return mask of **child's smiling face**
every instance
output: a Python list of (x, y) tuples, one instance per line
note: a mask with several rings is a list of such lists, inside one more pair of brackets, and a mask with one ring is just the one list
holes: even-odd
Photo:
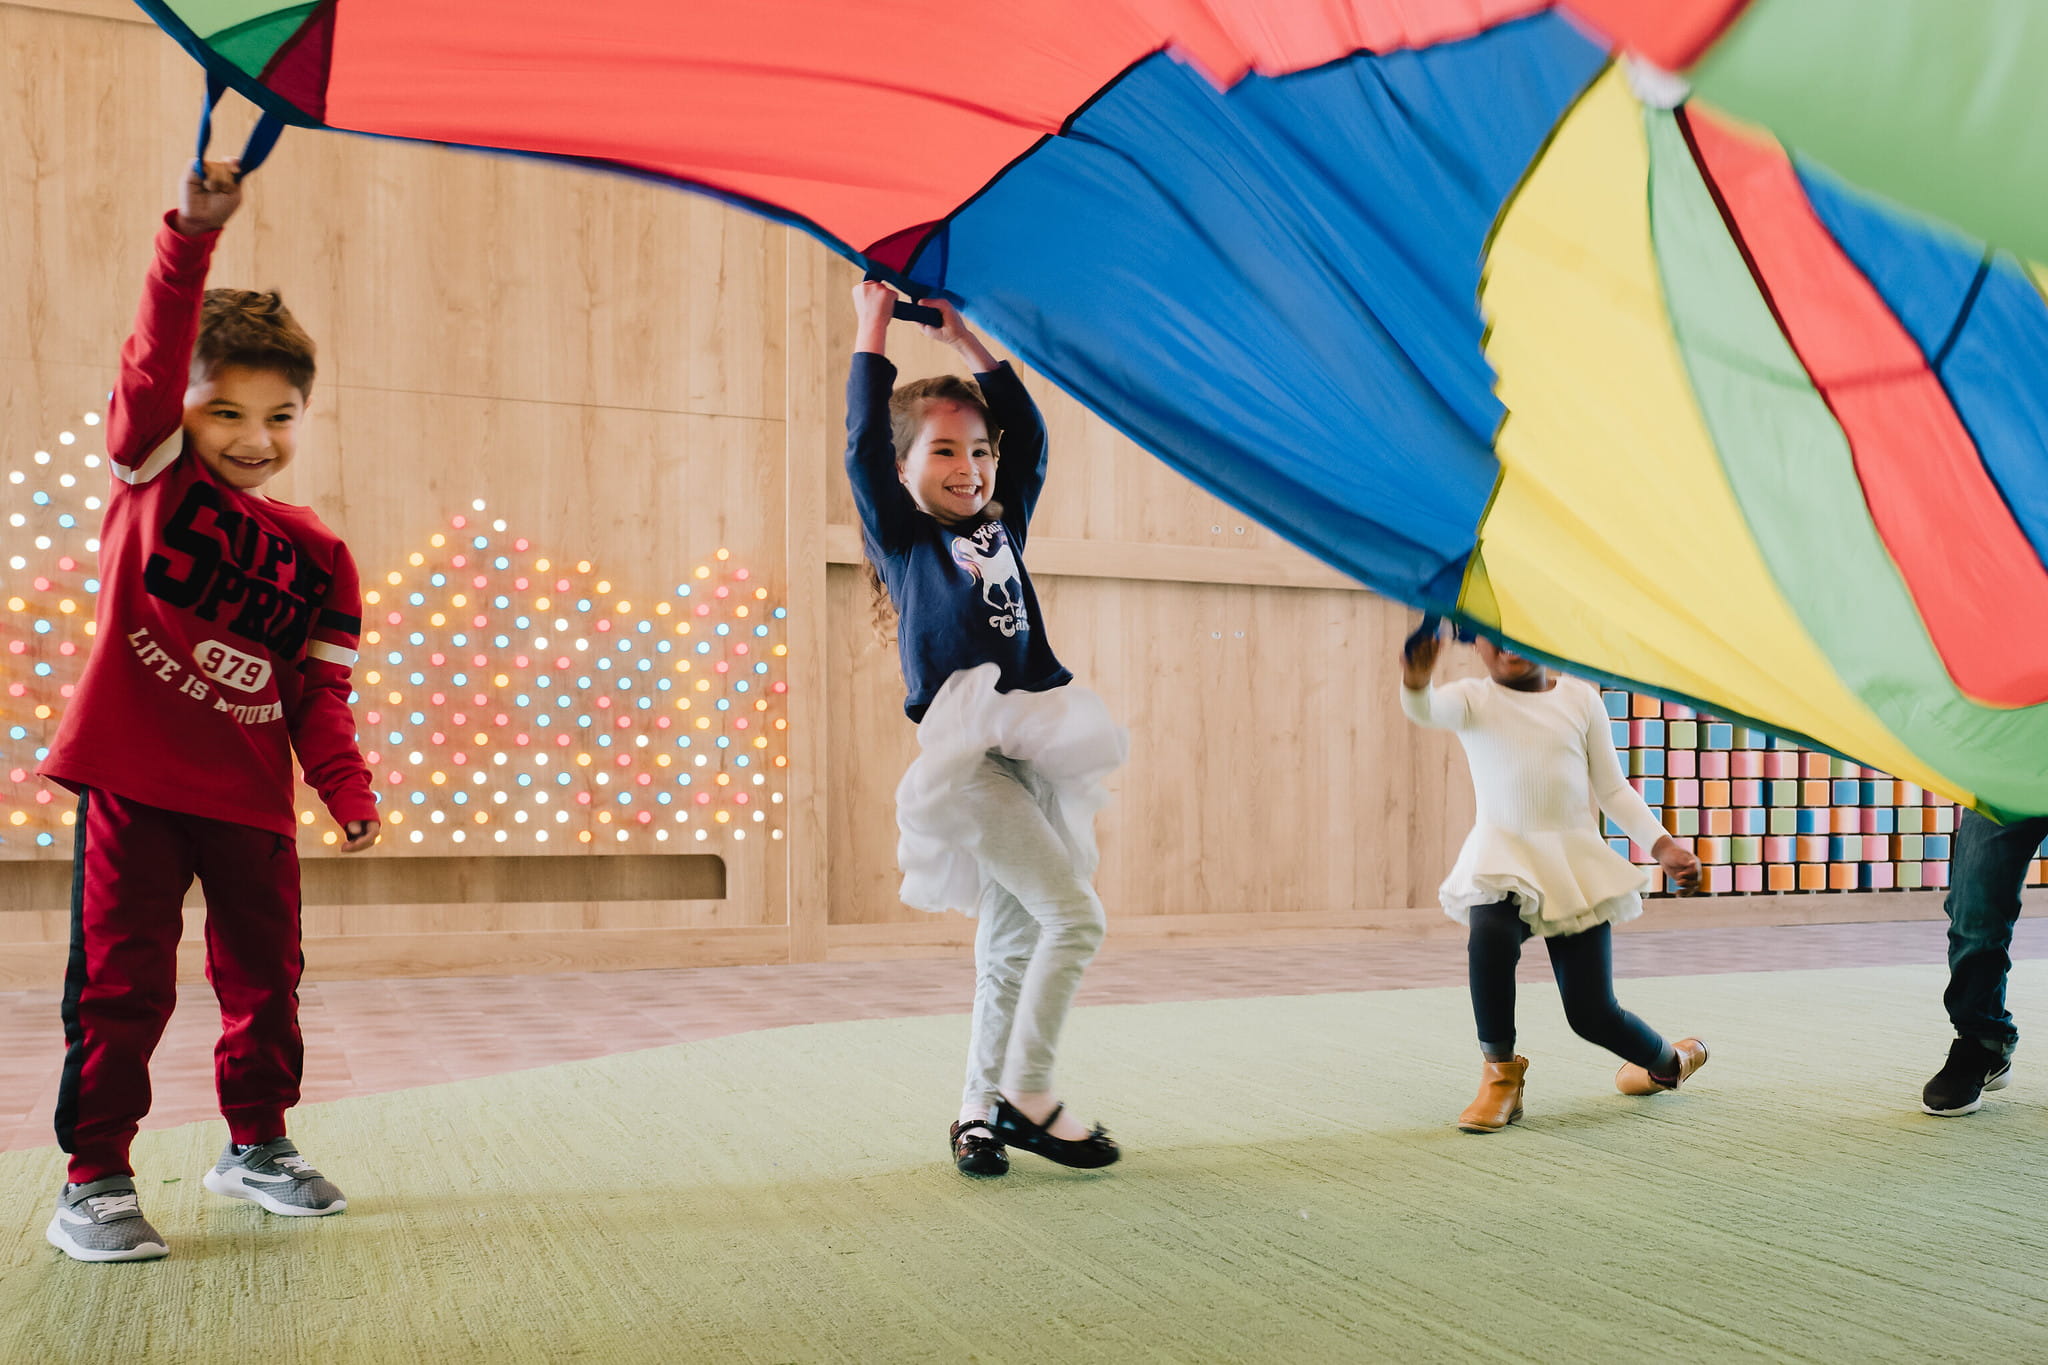
[(926, 404), (919, 433), (898, 466), (899, 478), (919, 508), (942, 522), (953, 523), (971, 520), (979, 514), (993, 496), (997, 455), (982, 414), (968, 405), (937, 398)]
[(196, 378), (185, 394), (184, 428), (194, 453), (221, 483), (245, 492), (255, 490), (287, 467), (295, 452), (296, 427), (305, 407), (305, 395), (279, 371), (228, 364)]

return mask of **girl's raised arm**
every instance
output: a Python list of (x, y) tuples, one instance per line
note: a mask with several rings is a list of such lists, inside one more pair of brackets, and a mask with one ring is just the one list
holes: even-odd
[(1470, 688), (1454, 686), (1443, 690), (1434, 689), (1431, 680), (1442, 646), (1442, 625), (1432, 617), (1425, 616), (1423, 625), (1404, 642), (1400, 655), (1402, 674), (1401, 702), (1404, 714), (1414, 723), (1423, 727), (1460, 731), (1472, 724), (1473, 694)]
[(857, 313), (856, 345), (848, 376), (846, 469), (863, 530), (864, 545), (870, 559), (876, 562), (900, 551), (914, 537), (916, 507), (899, 479), (889, 405), (897, 371), (885, 355), (887, 330), (896, 296), (886, 284), (865, 280), (852, 291)]

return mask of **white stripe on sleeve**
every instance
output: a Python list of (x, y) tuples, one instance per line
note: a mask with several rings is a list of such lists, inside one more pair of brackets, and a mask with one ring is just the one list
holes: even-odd
[(353, 667), (359, 659), (358, 651), (349, 650), (320, 640), (309, 641), (307, 648), (308, 656), (345, 667)]
[(181, 451), (184, 434), (182, 429), (176, 431), (139, 466), (130, 469), (110, 460), (110, 467), (115, 477), (132, 486), (146, 484), (162, 473), (173, 463)]

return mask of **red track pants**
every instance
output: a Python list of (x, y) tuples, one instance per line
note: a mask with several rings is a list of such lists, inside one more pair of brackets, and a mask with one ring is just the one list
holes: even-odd
[(304, 1054), (297, 1018), (297, 988), (302, 972), (299, 865), (293, 841), (269, 831), (155, 808), (98, 789), (82, 793), (76, 829), (71, 942), (63, 1011), (67, 1049), (55, 1121), (59, 1144), (70, 1156), (68, 1180), (83, 1183), (130, 1171), (128, 1148), (152, 1100), (148, 1063), (176, 1003), (176, 950), (182, 927), (182, 900), (196, 874), (206, 901), (206, 972), (220, 1005), (223, 1031), (215, 1050), (216, 1086), (233, 1142), (256, 1143), (284, 1135), (284, 1112), (298, 1101)]

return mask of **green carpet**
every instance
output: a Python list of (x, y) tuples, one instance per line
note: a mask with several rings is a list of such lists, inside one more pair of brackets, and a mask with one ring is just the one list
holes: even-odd
[[(137, 1147), (144, 1206), (174, 1246), (169, 1261), (105, 1267), (67, 1262), (41, 1240), (61, 1166), (55, 1150), (0, 1154), (0, 1362), (790, 1361), (1911, 1360), (2048, 1359), (2048, 1078), (2030, 1070), (1975, 1117), (1939, 1121), (1916, 1112), (1917, 1089), (1945, 1050), (1938, 967), (1624, 981), (1622, 1000), (1662, 1027), (1706, 1036), (1714, 1061), (1684, 1094), (1629, 1101), (1611, 1090), (1612, 1062), (1566, 1033), (1551, 990), (1524, 987), (1522, 1050), (1533, 1058), (1526, 1123), (1494, 1137), (1462, 1136), (1449, 1125), (1478, 1079), (1461, 992), (1436, 990), (1092, 1009), (1074, 1017), (1065, 1065), (1078, 1108), (1112, 1123), (1127, 1160), (1106, 1174), (1068, 1174), (1022, 1154), (1009, 1178), (975, 1185), (954, 1174), (942, 1151), (966, 1034), (962, 1016), (782, 1029), (300, 1110), (293, 1134), (355, 1203), (342, 1217), (286, 1221), (202, 1191), (223, 1131), (205, 1124), (145, 1135)], [(2015, 1012), (2048, 1028), (2048, 962), (2022, 963), (2012, 985)]]

